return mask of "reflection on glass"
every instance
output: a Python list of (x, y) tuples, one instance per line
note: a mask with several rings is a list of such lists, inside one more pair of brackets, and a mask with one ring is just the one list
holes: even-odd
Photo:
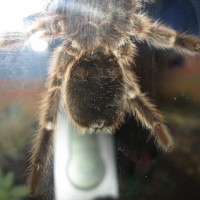
[[(123, 126), (123, 137), (117, 132), (116, 139), (116, 147), (118, 166), (118, 170), (120, 193), (128, 197), (140, 200), (147, 199), (164, 199), (168, 200), (175, 199), (200, 199), (199, 189), (200, 185), (200, 137), (199, 133), (200, 129), (200, 94), (199, 90), (200, 82), (200, 60), (199, 56), (193, 57), (188, 55), (184, 63), (181, 54), (174, 59), (172, 51), (149, 51), (149, 46), (144, 44), (137, 44), (139, 55), (136, 61), (137, 66), (136, 70), (140, 78), (142, 89), (150, 95), (158, 106), (164, 113), (169, 126), (174, 135), (176, 146), (174, 151), (170, 154), (164, 155), (156, 150), (153, 146), (153, 142), (144, 133), (145, 141), (150, 141), (151, 146), (150, 150), (142, 149), (140, 145), (133, 148), (133, 143), (140, 137), (136, 134), (132, 133), (128, 134), (129, 128)], [(27, 158), (33, 136), (37, 126), (37, 104), (41, 99), (41, 95), (45, 89), (44, 82), (47, 72), (47, 68), (49, 56), (48, 44), (43, 40), (38, 40), (37, 37), (33, 37), (28, 44), (20, 49), (14, 49), (13, 51), (1, 50), (0, 55), (0, 164), (0, 183), (8, 186), (9, 191), (15, 191), (14, 196), (20, 194), (18, 199), (28, 199), (25, 189), (24, 190), (27, 165)], [(177, 0), (157, 0), (156, 4), (152, 4), (146, 8), (151, 16), (164, 22), (164, 23), (180, 31), (191, 33), (195, 35), (199, 35), (200, 25), (200, 2), (197, 0), (187, 0), (183, 1)], [(23, 32), (25, 24), (34, 19), (34, 14), (43, 11), (43, 4), (41, 0), (21, 0), (15, 1), (8, 0), (1, 2), (0, 11), (0, 33), (16, 31)], [(0, 186), (0, 199), (6, 200), (14, 198), (8, 195), (3, 197), (1, 196), (5, 191)], [(134, 130), (141, 128), (136, 124), (131, 124)], [(170, 56), (170, 60), (166, 59), (166, 56)]]

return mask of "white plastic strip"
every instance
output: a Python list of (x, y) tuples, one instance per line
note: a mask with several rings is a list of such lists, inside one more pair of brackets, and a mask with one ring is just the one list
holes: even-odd
[(65, 115), (59, 113), (58, 116), (57, 129), (55, 134), (54, 155), (54, 172), (55, 188), (55, 192), (56, 200), (92, 200), (98, 197), (109, 196), (114, 198), (118, 198), (119, 194), (118, 189), (117, 175), (116, 168), (116, 163), (114, 149), (114, 145), (112, 135), (100, 134), (97, 135), (97, 144), (99, 145), (99, 149), (103, 163), (105, 168), (105, 172), (104, 177), (100, 184), (92, 189), (80, 189), (73, 185), (70, 181), (68, 177), (68, 168), (70, 157), (70, 136), (71, 132), (77, 132), (71, 125), (68, 121)]

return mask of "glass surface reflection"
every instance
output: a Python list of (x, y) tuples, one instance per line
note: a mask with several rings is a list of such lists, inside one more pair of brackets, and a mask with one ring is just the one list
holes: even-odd
[[(147, 146), (146, 143), (148, 136), (137, 123), (133, 124), (129, 118), (127, 118), (127, 125), (122, 127), (121, 131), (117, 132), (115, 138), (117, 166), (118, 170), (118, 184), (120, 191), (120, 195), (130, 199), (136, 199), (140, 200), (147, 199), (179, 200), (200, 199), (199, 189), (200, 185), (200, 147), (199, 143), (200, 139), (200, 95), (199, 91), (200, 81), (200, 56), (187, 56), (184, 62), (180, 53), (175, 58), (173, 50), (165, 51), (159, 51), (152, 49), (146, 44), (136, 43), (138, 49), (139, 55), (136, 59), (136, 70), (140, 80), (142, 90), (148, 93), (163, 112), (169, 125), (174, 137), (176, 145), (175, 150), (169, 154), (164, 154), (156, 149), (151, 138)], [(37, 127), (37, 120), (38, 104), (45, 89), (44, 81), (47, 74), (47, 69), (51, 48), (58, 45), (59, 42), (52, 42), (48, 49), (46, 43), (42, 43), (42, 51), (37, 52), (38, 47), (33, 44), (13, 51), (1, 50), (0, 55), (0, 161), (0, 199), (7, 200), (28, 199), (25, 183), (27, 168), (27, 160), (33, 135)], [(159, 0), (154, 4), (150, 4), (144, 8), (154, 19), (159, 19), (164, 23), (180, 31), (191, 33), (195, 35), (200, 35), (200, 2), (197, 0), (187, 0), (183, 1), (177, 0)], [(12, 1), (6, 1), (4, 5), (0, 8), (0, 32), (23, 31), (29, 20), (34, 20), (38, 13), (44, 10), (44, 6), (43, 1), (17, 1), (17, 5)], [(49, 183), (48, 187), (49, 199), (50, 200), (53, 195), (53, 182)], [(136, 130), (137, 133), (130, 136), (132, 129)], [(8, 185), (8, 188), (2, 189), (1, 184)], [(59, 1), (60, 6), (65, 1)], [(52, 173), (49, 180), (52, 181)], [(18, 5), (23, 6), (18, 9)], [(140, 144), (145, 142), (145, 146)], [(51, 168), (49, 172), (53, 173)]]

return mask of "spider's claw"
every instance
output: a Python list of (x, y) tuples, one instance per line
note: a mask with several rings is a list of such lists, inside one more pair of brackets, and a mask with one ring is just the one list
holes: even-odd
[(171, 152), (173, 149), (174, 145), (172, 137), (169, 132), (166, 126), (165, 125), (157, 124), (154, 128), (156, 135), (158, 145), (165, 151), (167, 152)]
[(42, 179), (42, 169), (41, 164), (35, 164), (37, 165), (33, 165), (31, 168), (28, 181), (28, 185), (29, 195), (32, 196), (36, 196), (38, 194)]

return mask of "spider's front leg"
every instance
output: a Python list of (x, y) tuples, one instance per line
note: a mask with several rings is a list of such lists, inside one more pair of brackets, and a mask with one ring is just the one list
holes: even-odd
[(0, 49), (4, 51), (9, 51), (17, 49), (23, 46), (26, 40), (26, 34), (22, 32), (7, 32), (5, 33), (1, 33), (0, 36)]
[(181, 33), (178, 32), (168, 27), (163, 25), (160, 23), (156, 21), (156, 22), (151, 21), (151, 19), (144, 15), (140, 14), (134, 14), (132, 18), (132, 22), (133, 30), (132, 35), (140, 42), (145, 41), (149, 44), (157, 48), (175, 48), (181, 50), (181, 51), (186, 53), (193, 52), (200, 52), (200, 40), (198, 37)]
[[(155, 138), (158, 145), (161, 149), (167, 152), (172, 150), (173, 148), (173, 140), (164, 122), (163, 116), (161, 114), (157, 109), (155, 105), (151, 102), (147, 96), (141, 92), (137, 83), (137, 80), (135, 75), (133, 71), (129, 72), (126, 72), (125, 77), (127, 96), (127, 105), (128, 111), (132, 113), (135, 117), (141, 124), (146, 129), (150, 130), (150, 134)], [(129, 75), (132, 74), (133, 76)]]
[(32, 196), (38, 195), (40, 192), (43, 176), (49, 165), (52, 158), (53, 137), (57, 119), (57, 114), (59, 106), (61, 96), (62, 86), (63, 80), (67, 71), (68, 67), (76, 61), (70, 52), (70, 50), (67, 51), (67, 47), (71, 45), (68, 44), (64, 44), (55, 50), (51, 60), (51, 69), (49, 74), (48, 83), (48, 88), (43, 100), (41, 104), (39, 119), (39, 126), (34, 143), (31, 154), (29, 166), (28, 185), (29, 190), (29, 194)]
[(32, 197), (39, 193), (40, 185), (42, 181), (44, 170), (48, 168), (46, 167), (49, 165), (52, 155), (52, 146), (53, 142), (52, 140), (56, 122), (56, 118), (58, 106), (59, 104), (60, 94), (60, 90), (59, 86), (54, 88), (49, 88), (43, 100), (41, 110), (40, 108), (39, 126), (32, 151), (31, 154), (29, 166), (28, 185), (29, 189), (29, 193)]

